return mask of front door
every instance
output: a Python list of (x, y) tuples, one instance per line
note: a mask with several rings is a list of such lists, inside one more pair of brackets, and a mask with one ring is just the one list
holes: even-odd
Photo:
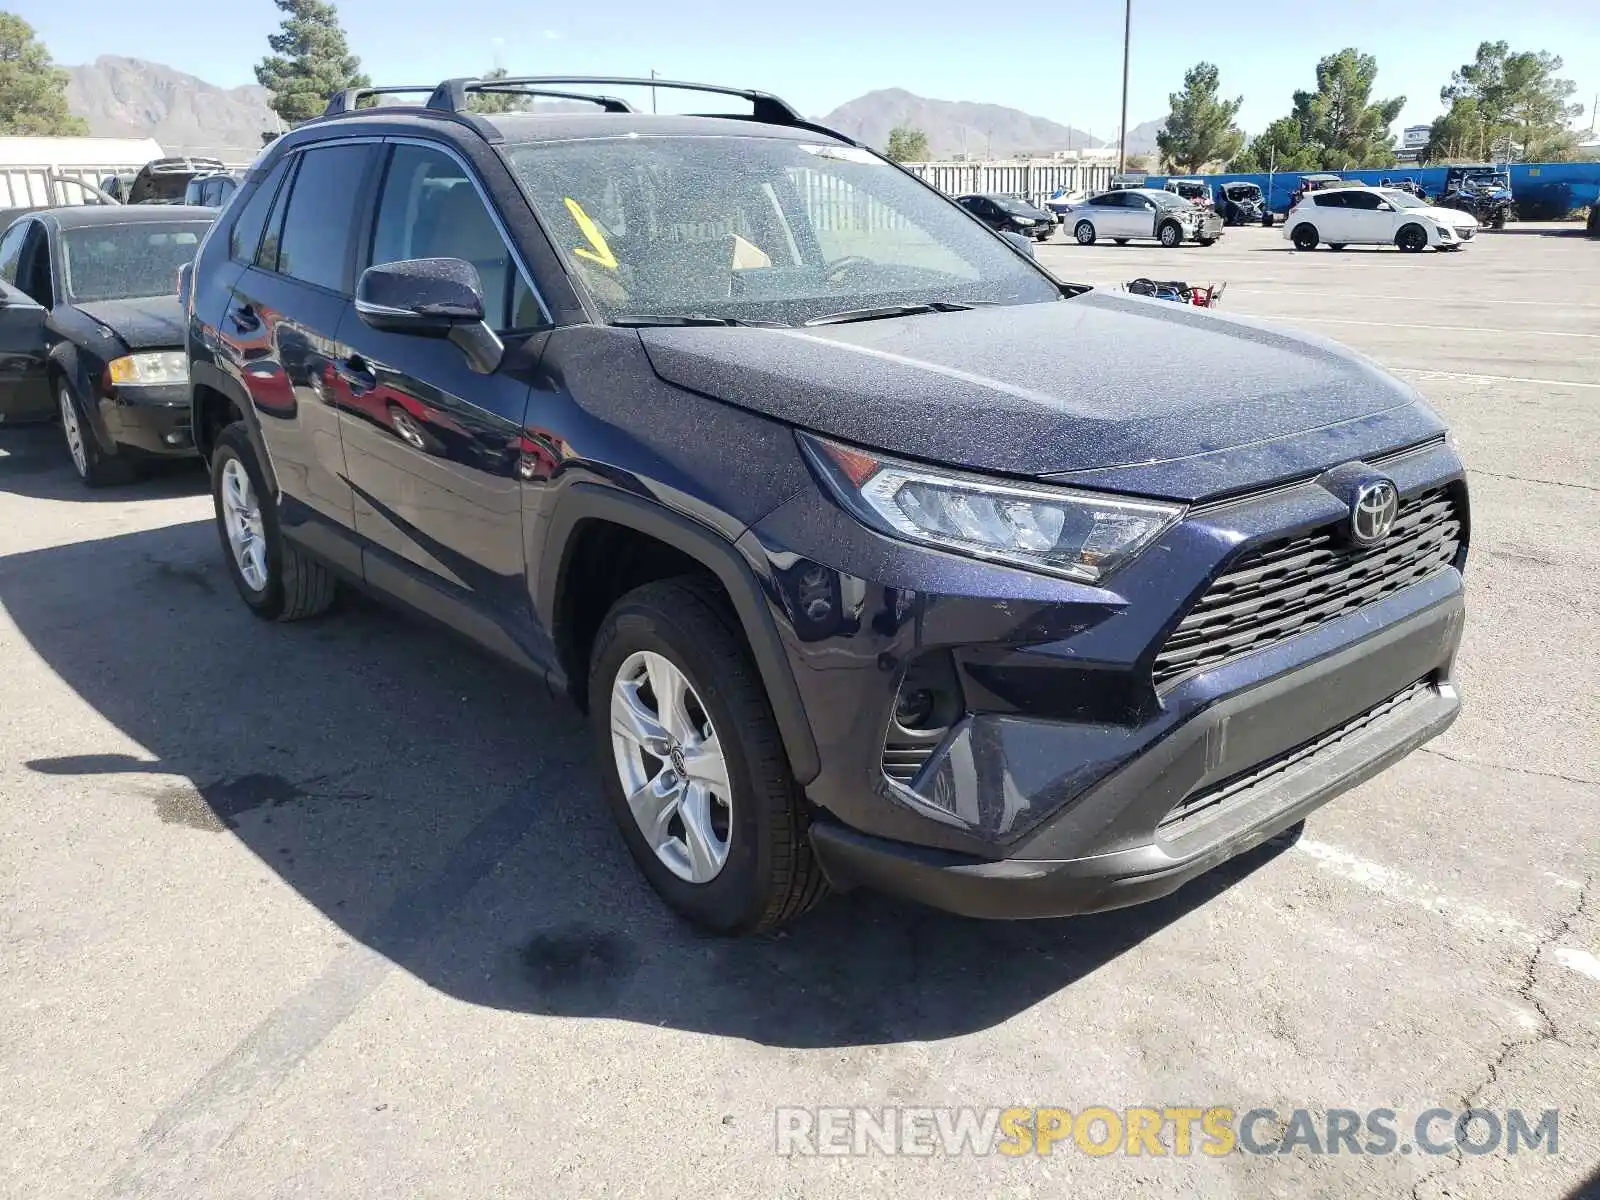
[(44, 330), (45, 308), (9, 283), (0, 281), (0, 424), (48, 418), (55, 410), (55, 400), (50, 391), (47, 376)]
[[(498, 644), (501, 633), (536, 661), (549, 659), (547, 643), (535, 629), (526, 580), (522, 515), (521, 446), (531, 378), (543, 340), (534, 331), (547, 324), (522, 269), (502, 236), (469, 169), (440, 146), (403, 142), (392, 144), (362, 262), (379, 263), (441, 257), (465, 260), (476, 268), (484, 291), (486, 321), (507, 345), (504, 364), (492, 374), (478, 374), (450, 342), (371, 329), (352, 312), (339, 332), (347, 354), (337, 365), (334, 386), (359, 535), (378, 551), (366, 563), (367, 578), (429, 607), (434, 598), (413, 592), (404, 576), (422, 580), (462, 609), (452, 616), (482, 640)], [(499, 634), (477, 624), (491, 622)]]

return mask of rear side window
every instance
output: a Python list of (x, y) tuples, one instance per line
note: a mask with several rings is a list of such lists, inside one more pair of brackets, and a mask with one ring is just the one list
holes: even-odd
[(486, 324), (498, 331), (529, 328), (542, 324), (539, 307), (471, 178), (456, 160), (438, 149), (402, 143), (394, 147), (378, 203), (371, 250), (371, 262), (377, 264), (423, 258), (447, 257), (467, 261), (476, 268), (484, 291)]
[(1331, 192), (1327, 193), (1312, 193), (1313, 202), (1316, 206), (1333, 208), (1338, 207), (1346, 207), (1346, 194)]
[(274, 263), (258, 259), (260, 265), (299, 280), (335, 291), (344, 291), (351, 232), (364, 173), (372, 146), (362, 143), (322, 147), (305, 151), (290, 187), (285, 214), (276, 239)]
[(230, 232), (230, 258), (247, 263), (254, 260), (271, 206), (288, 166), (289, 159), (285, 158), (278, 162), (249, 198)]
[(1364, 192), (1345, 193), (1345, 208), (1375, 211), (1379, 209), (1383, 201), (1376, 193)]

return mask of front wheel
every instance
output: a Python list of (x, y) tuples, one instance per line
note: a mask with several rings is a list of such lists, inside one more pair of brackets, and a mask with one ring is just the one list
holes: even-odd
[(1075, 228), (1075, 238), (1080, 245), (1087, 246), (1094, 245), (1096, 238), (1096, 230), (1090, 221), (1085, 220), (1079, 222)]
[(1399, 230), (1396, 236), (1395, 243), (1402, 252), (1417, 253), (1426, 250), (1428, 243), (1427, 233), (1421, 226), (1413, 223), (1405, 226)]
[(1169, 249), (1177, 247), (1182, 242), (1182, 232), (1179, 226), (1173, 222), (1169, 222), (1162, 225), (1158, 233), (1158, 240), (1162, 246)]
[(1315, 250), (1320, 240), (1317, 230), (1310, 223), (1303, 223), (1296, 226), (1291, 235), (1291, 241), (1296, 250), (1305, 251)]
[(606, 616), (591, 655), (588, 689), (589, 715), (609, 807), (636, 864), (665, 902), (697, 925), (718, 934), (749, 934), (769, 929), (807, 910), (825, 894), (825, 880), (810, 848), (804, 800), (790, 770), (771, 707), (733, 612), (713, 583), (689, 577), (646, 584), (623, 597)]
[(252, 444), (243, 422), (233, 422), (218, 435), (211, 465), (212, 489), (217, 527), (230, 572), (242, 599), (255, 615), (267, 620), (292, 621), (320, 614), (329, 608), (336, 596), (336, 582), (329, 569), (284, 538)]
[(127, 459), (104, 453), (87, 418), (80, 409), (68, 384), (63, 381), (58, 384), (58, 410), (69, 457), (80, 480), (91, 489), (129, 482), (135, 473)]

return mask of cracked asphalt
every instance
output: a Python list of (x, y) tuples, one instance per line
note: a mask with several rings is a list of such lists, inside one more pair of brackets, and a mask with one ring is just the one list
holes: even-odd
[[(863, 893), (837, 897), (781, 935), (737, 943), (698, 938), (661, 911), (606, 823), (582, 727), (537, 685), (439, 631), (357, 599), (314, 624), (259, 624), (232, 597), (198, 469), (94, 495), (77, 487), (56, 429), (0, 429), (0, 1194), (9, 1197), (872, 1197), (1373, 1196), (1558, 1198), (1600, 1188), (1600, 631), (1600, 245), (1559, 226), (1519, 226), (1450, 255), (1291, 253), (1277, 232), (1234, 230), (1214, 249), (1048, 245), (1040, 258), (1061, 276), (1112, 286), (1138, 276), (1228, 281), (1225, 309), (1267, 317), (1351, 344), (1416, 384), (1451, 422), (1472, 476), (1474, 518), (1461, 719), (1443, 739), (1315, 814), (1297, 841), (1269, 845), (1158, 904), (1083, 920), (1004, 926), (957, 920)], [(1392, 1108), (1406, 1121), (1429, 1108), (1560, 1109), (1558, 1152), (1088, 1157), (1064, 1142), (1048, 1157), (804, 1157), (774, 1153), (778, 1106), (1214, 1106), (1311, 1110)]]

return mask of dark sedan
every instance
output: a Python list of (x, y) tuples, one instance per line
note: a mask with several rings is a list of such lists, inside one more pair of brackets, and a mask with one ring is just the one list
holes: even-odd
[(87, 206), (40, 211), (18, 218), (0, 238), (0, 422), (59, 417), (75, 470), (90, 487), (130, 479), (143, 459), (192, 455), (184, 333), (177, 294), (179, 270), (192, 260), (217, 212), (212, 209), (166, 206)]
[(1041, 241), (1047, 240), (1055, 227), (1055, 217), (1050, 213), (1018, 197), (1000, 194), (973, 194), (958, 197), (957, 202), (998, 232), (1019, 234)]

